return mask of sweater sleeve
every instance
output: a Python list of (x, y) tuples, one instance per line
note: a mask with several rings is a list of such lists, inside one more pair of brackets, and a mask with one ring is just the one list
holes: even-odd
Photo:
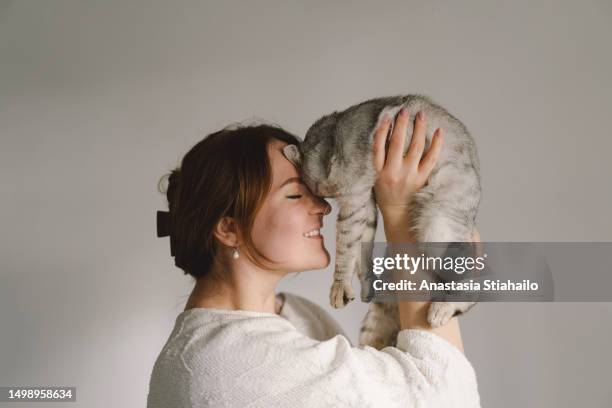
[(176, 356), (169, 360), (173, 366), (172, 381), (188, 388), (176, 398), (189, 398), (187, 406), (198, 407), (328, 407), (386, 407), (480, 407), (475, 373), (467, 358), (456, 347), (437, 335), (421, 330), (403, 330), (398, 333), (397, 347), (387, 347), (381, 350), (366, 346), (353, 347), (345, 336), (339, 334), (322, 342), (297, 331), (288, 321), (278, 317), (238, 318), (229, 320), (220, 316), (210, 328), (193, 325), (192, 329), (181, 332), (184, 338)]
[(421, 407), (480, 407), (480, 401), (475, 373), (473, 367), (462, 352), (438, 335), (422, 330), (403, 330), (398, 333), (397, 347), (387, 347), (379, 351), (371, 347), (352, 347), (345, 337), (337, 336), (331, 340), (312, 345), (318, 352), (318, 362), (322, 374), (329, 378), (332, 399), (343, 394), (348, 406)]
[[(358, 371), (372, 373), (374, 368), (380, 370), (377, 381), (368, 380), (365, 384), (371, 384), (378, 389), (378, 393), (393, 393), (397, 387), (398, 398), (405, 397), (409, 402), (411, 397), (416, 400), (438, 399), (427, 406), (476, 407), (480, 405), (476, 378), (473, 367), (462, 352), (440, 336), (423, 330), (403, 330), (399, 332), (396, 347), (388, 347), (380, 351), (369, 347), (351, 347), (350, 341), (336, 322), (319, 306), (309, 300), (293, 294), (286, 294), (287, 317), (299, 331), (314, 339), (321, 340), (332, 339), (339, 334), (329, 345), (336, 349), (330, 353), (321, 353), (321, 356), (333, 355), (336, 360), (339, 355), (347, 366), (355, 365)], [(409, 385), (413, 390), (407, 389), (402, 382), (410, 381)], [(314, 347), (325, 349), (326, 344), (322, 343)], [(331, 363), (327, 362), (329, 371), (335, 366)], [(323, 331), (319, 326), (328, 329)]]

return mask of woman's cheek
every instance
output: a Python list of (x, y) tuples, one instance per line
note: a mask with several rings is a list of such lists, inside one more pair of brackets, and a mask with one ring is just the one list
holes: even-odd
[(267, 228), (268, 242), (272, 241), (276, 244), (285, 247), (289, 240), (292, 241), (301, 238), (302, 230), (308, 227), (303, 224), (305, 224), (300, 213), (291, 209), (280, 207), (273, 210), (264, 221), (264, 228)]
[(305, 232), (306, 226), (300, 213), (295, 211), (286, 211), (282, 213), (279, 213), (279, 217), (275, 220), (276, 222), (275, 227), (280, 233), (281, 238), (287, 239), (300, 238), (302, 233)]

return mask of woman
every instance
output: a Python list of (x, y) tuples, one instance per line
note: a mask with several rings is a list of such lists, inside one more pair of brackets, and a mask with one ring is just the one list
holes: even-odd
[[(147, 407), (343, 407), (480, 406), (474, 369), (464, 355), (457, 318), (435, 330), (426, 323), (427, 302), (398, 301), (401, 329), (395, 346), (379, 350), (369, 347), (353, 347), (334, 320), (320, 307), (301, 297), (287, 293), (275, 294), (277, 283), (291, 272), (324, 268), (330, 263), (330, 257), (318, 232), (331, 208), (326, 201), (312, 194), (300, 178), (300, 171), (283, 156), (282, 148), (287, 144), (300, 142), (297, 138), (276, 127), (262, 125), (215, 132), (194, 146), (183, 158), (180, 169), (171, 173), (167, 192), (171, 222), (171, 243), (176, 265), (195, 278), (196, 284), (153, 368)], [(436, 162), (443, 141), (442, 131), (438, 132), (424, 155), (426, 118), (422, 115), (416, 119), (412, 140), (405, 158), (402, 154), (409, 114), (402, 111), (396, 120), (387, 150), (386, 142), (391, 123), (390, 117), (376, 130), (373, 157), (379, 176), (375, 188), (388, 242), (414, 242), (407, 227), (410, 217), (405, 204), (416, 191), (423, 186)]]

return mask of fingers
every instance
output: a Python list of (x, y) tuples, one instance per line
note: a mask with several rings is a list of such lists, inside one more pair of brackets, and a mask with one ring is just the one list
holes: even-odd
[(395, 122), (393, 133), (391, 137), (387, 154), (387, 165), (390, 166), (391, 171), (395, 171), (401, 168), (403, 160), (403, 153), (406, 135), (409, 122), (409, 112), (404, 106), (400, 111), (400, 112)]
[(427, 152), (423, 155), (426, 143), (427, 121), (425, 113), (421, 111), (416, 115), (411, 142), (405, 157), (403, 155), (406, 135), (410, 117), (408, 110), (404, 106), (397, 116), (387, 150), (386, 142), (392, 119), (391, 117), (385, 117), (375, 132), (373, 149), (374, 153), (374, 165), (377, 172), (381, 172), (386, 167), (392, 172), (398, 172), (402, 167), (417, 170), (421, 177), (426, 179), (434, 168), (441, 151), (444, 138), (442, 129), (438, 128), (434, 133), (430, 147)]
[(390, 116), (386, 116), (381, 123), (375, 133), (374, 140), (373, 148), (374, 160), (374, 166), (376, 171), (379, 172), (383, 169), (385, 161), (385, 156), (386, 140), (390, 128), (391, 120)]
[(432, 142), (427, 152), (421, 161), (418, 168), (419, 172), (423, 173), (425, 177), (428, 177), (435, 165), (439, 156), (443, 142), (443, 132), (441, 128), (437, 128), (432, 138)]
[(410, 146), (404, 160), (405, 164), (414, 168), (418, 166), (425, 147), (426, 131), (426, 120), (424, 112), (420, 111), (416, 117)]

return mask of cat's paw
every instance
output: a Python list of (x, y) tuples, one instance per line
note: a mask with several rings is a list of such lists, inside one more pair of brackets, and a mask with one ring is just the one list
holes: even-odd
[(355, 296), (352, 288), (350, 282), (340, 281), (334, 281), (330, 291), (330, 304), (335, 308), (341, 308), (347, 305), (350, 301), (354, 300)]
[(432, 302), (429, 308), (427, 318), (428, 323), (434, 328), (439, 327), (444, 325), (455, 315), (456, 309), (455, 305), (450, 302)]

